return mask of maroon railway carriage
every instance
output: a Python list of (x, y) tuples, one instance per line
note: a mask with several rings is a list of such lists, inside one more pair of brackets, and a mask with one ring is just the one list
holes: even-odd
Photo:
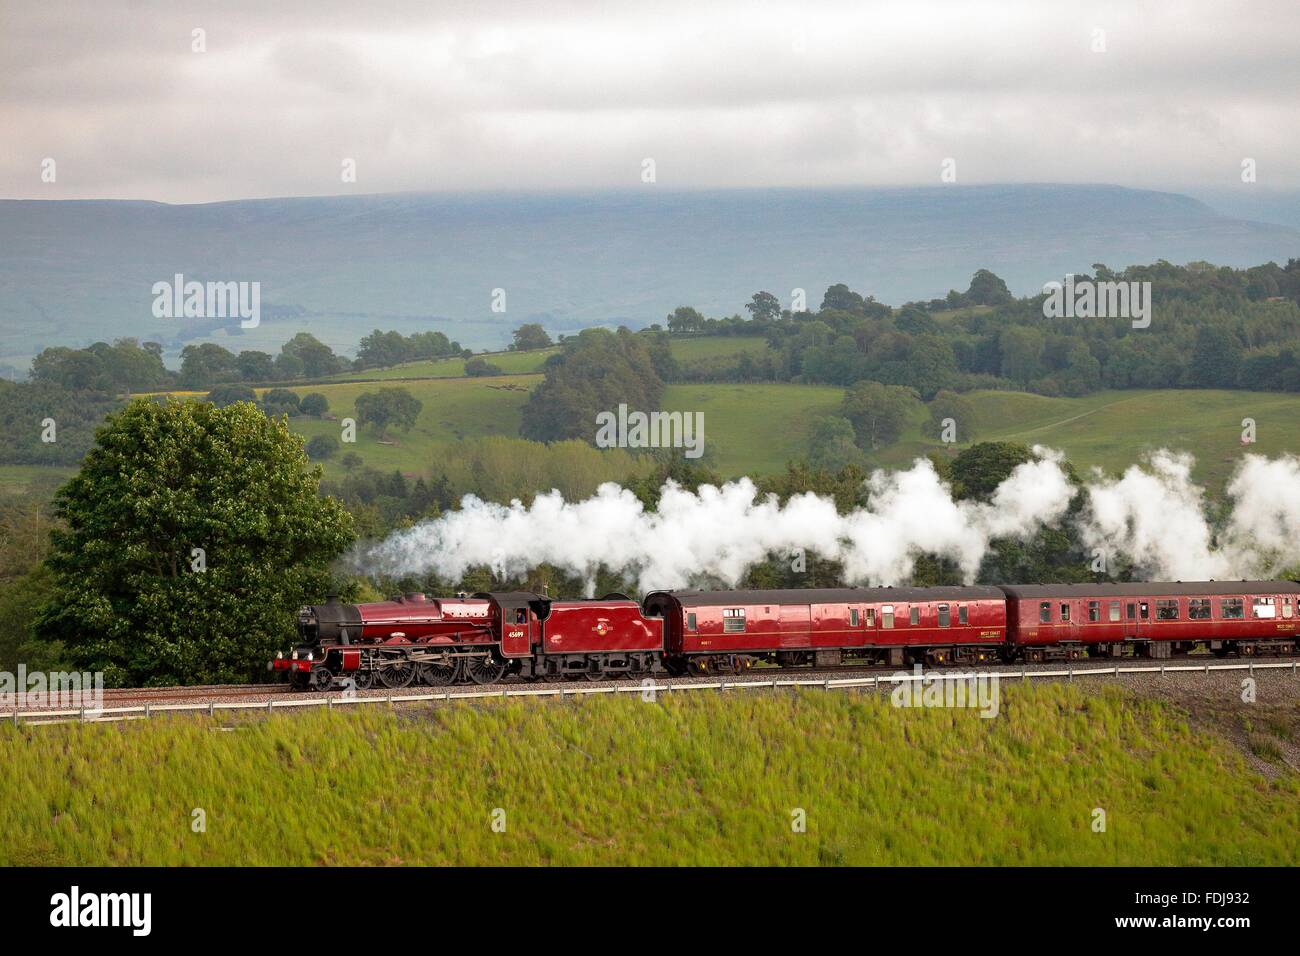
[(662, 617), (665, 623), (665, 655), (671, 670), (735, 670), (761, 659), (788, 666), (809, 663), (829, 667), (850, 659), (901, 665), (908, 662), (980, 661), (998, 657), (1006, 639), (1006, 598), (997, 587), (802, 589), (739, 591), (659, 591), (648, 594), (643, 603), (647, 614)]
[(1289, 652), (1297, 649), (1296, 631), (1300, 586), (1290, 581), (1203, 582), (1046, 585), (1010, 585), (1001, 587), (1007, 596), (1008, 642), (1012, 651), (1028, 660), (1090, 656), (1118, 656), (1126, 654), (1162, 658), (1189, 652), (1201, 644), (1220, 656)]

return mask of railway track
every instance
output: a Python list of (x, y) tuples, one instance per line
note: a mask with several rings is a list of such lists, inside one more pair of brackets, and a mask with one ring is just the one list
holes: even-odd
[(287, 685), (265, 684), (176, 686), (156, 688), (114, 688), (104, 690), (104, 702), (145, 701), (166, 702), (192, 700), (207, 700), (212, 698), (272, 693), (279, 694), (289, 691)]
[[(146, 688), (105, 689), (101, 708), (106, 716), (128, 718), (150, 715), (155, 704), (162, 713), (174, 705), (179, 711), (224, 708), (308, 706), (365, 699), (389, 701), (506, 696), (572, 696), (603, 692), (634, 692), (648, 677), (634, 679), (533, 681), (510, 677), (494, 685), (463, 684), (450, 687), (430, 687), (416, 684), (400, 689), (376, 688), (367, 690), (291, 691), (286, 684), (257, 684)], [(923, 668), (922, 675), (998, 673), (1002, 679), (1089, 676), (1137, 678), (1190, 675), (1249, 670), (1255, 667), (1276, 673), (1300, 673), (1300, 655), (1221, 659), (1207, 656), (1188, 656), (1160, 661), (1136, 658), (1031, 664), (953, 665)], [(657, 688), (723, 687), (831, 685), (870, 679), (874, 687), (892, 687), (894, 681), (880, 678), (900, 673), (914, 677), (912, 669), (882, 665), (840, 666), (830, 667), (756, 667), (742, 673), (671, 677), (659, 674), (652, 683)], [(48, 706), (25, 706), (17, 712), (32, 719), (44, 712), (78, 713), (52, 701)], [(15, 709), (12, 695), (0, 699), (0, 720), (14, 719)]]

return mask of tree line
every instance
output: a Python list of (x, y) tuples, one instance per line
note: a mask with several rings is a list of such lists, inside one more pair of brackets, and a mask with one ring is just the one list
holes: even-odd
[(757, 292), (747, 307), (751, 318), (706, 319), (688, 306), (679, 308), (665, 320), (669, 335), (764, 335), (770, 348), (762, 355), (743, 354), (723, 360), (696, 360), (677, 369), (680, 381), (785, 381), (850, 385), (863, 380), (911, 388), (926, 402), (943, 390), (959, 392), (982, 388), (1021, 390), (1051, 396), (1080, 396), (1103, 389), (1158, 388), (1233, 388), (1300, 392), (1300, 258), (1281, 266), (1272, 263), (1240, 270), (1198, 262), (1178, 266), (1162, 261), (1116, 272), (1099, 263), (1075, 276), (1075, 282), (1151, 282), (1153, 324), (1147, 329), (1134, 328), (1130, 318), (1044, 318), (1044, 294), (1015, 299), (1000, 278), (985, 269), (975, 274), (966, 293), (950, 292), (946, 298), (889, 307), (840, 285), (829, 287), (817, 311), (791, 312), (768, 292)]

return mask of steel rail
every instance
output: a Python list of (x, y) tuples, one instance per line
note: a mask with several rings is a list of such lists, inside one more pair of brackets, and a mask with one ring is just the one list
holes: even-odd
[(572, 698), (603, 694), (678, 694), (686, 692), (792, 688), (818, 688), (826, 690), (879, 688), (920, 681), (968, 681), (974, 678), (1026, 681), (1043, 678), (1115, 677), (1127, 674), (1207, 674), (1216, 672), (1289, 670), (1292, 675), (1300, 674), (1297, 660), (1273, 662), (1241, 662), (1221, 664), (1176, 664), (1031, 670), (1027, 669), (987, 671), (976, 668), (967, 671), (941, 670), (841, 678), (775, 678), (768, 680), (723, 680), (700, 683), (661, 683), (615, 684), (554, 688), (503, 687), (495, 690), (467, 691), (449, 690), (423, 693), (363, 696), (330, 696), (247, 702), (206, 702), (141, 705), (0, 713), (0, 720), (10, 720), (16, 725), (34, 726), (75, 722), (93, 723), (148, 718), (159, 714), (203, 712), (213, 716), (218, 711), (266, 711), (318, 707), (329, 709), (369, 704), (400, 704), (537, 697)]

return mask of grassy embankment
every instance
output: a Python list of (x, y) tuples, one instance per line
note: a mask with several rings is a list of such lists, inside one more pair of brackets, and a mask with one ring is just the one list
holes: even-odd
[[(895, 709), (887, 698), (834, 692), (701, 694), (643, 702), (635, 695), (570, 702), (492, 702), (444, 709), (167, 718), (113, 725), (0, 728), (0, 864), (1031, 864), (1294, 864), (1300, 861), (1300, 782), (1289, 770), (1269, 781), (1223, 738), (1191, 728), (1172, 706), (1110, 688), (1018, 684), (1003, 688), (1001, 715), (989, 721), (968, 710)], [(206, 812), (206, 833), (190, 828), (196, 807)], [(1106, 832), (1092, 831), (1095, 808), (1106, 811)], [(795, 809), (806, 813), (806, 833), (792, 831)], [(505, 832), (492, 831), (493, 811), (504, 810)]]

